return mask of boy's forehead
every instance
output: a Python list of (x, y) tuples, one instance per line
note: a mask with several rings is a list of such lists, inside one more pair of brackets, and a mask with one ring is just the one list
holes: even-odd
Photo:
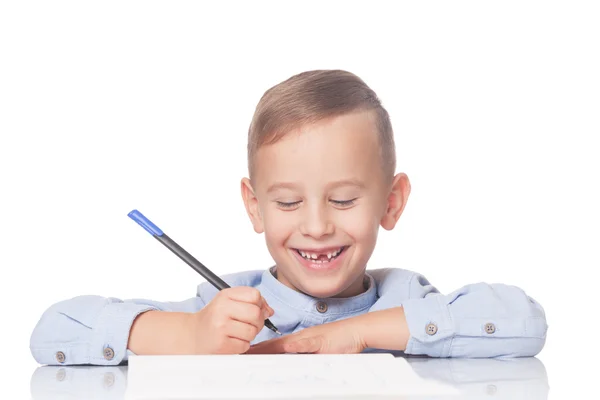
[(341, 116), (305, 126), (287, 134), (275, 143), (261, 147), (256, 154), (255, 160), (256, 172), (256, 183), (263, 187), (269, 186), (274, 182), (295, 182), (301, 184), (308, 181), (325, 183), (329, 181), (356, 179), (367, 179), (381, 169), (379, 145), (376, 127), (371, 116), (364, 112)]

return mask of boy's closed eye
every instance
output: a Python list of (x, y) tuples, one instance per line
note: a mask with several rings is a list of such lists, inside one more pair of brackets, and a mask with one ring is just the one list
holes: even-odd
[[(335, 205), (340, 207), (347, 208), (353, 206), (358, 198), (358, 197), (352, 199), (346, 200), (340, 200), (330, 199), (330, 202)], [(296, 201), (290, 202), (276, 201), (276, 203), (280, 208), (285, 209), (293, 209), (299, 206), (303, 202), (300, 200)]]

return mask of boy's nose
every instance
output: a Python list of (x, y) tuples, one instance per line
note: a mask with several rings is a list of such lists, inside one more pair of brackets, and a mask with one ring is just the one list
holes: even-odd
[(306, 211), (299, 231), (304, 235), (313, 236), (311, 237), (317, 238), (334, 233), (334, 224), (330, 220), (326, 211), (319, 207), (312, 207), (311, 209), (305, 208)]

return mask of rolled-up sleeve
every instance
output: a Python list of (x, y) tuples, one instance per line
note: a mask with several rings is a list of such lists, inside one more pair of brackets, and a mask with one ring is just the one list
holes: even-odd
[(127, 360), (128, 353), (127, 346), (131, 327), (136, 317), (141, 313), (152, 310), (183, 312), (194, 312), (202, 308), (204, 303), (199, 296), (179, 302), (160, 302), (142, 299), (134, 300), (122, 300), (115, 298), (89, 295), (77, 297), (59, 302), (51, 306), (44, 312), (34, 328), (30, 340), (30, 350), (35, 360), (40, 364), (55, 365), (77, 365), (82, 364), (105, 365), (117, 365)]
[(545, 343), (548, 326), (542, 306), (518, 287), (504, 284), (475, 283), (467, 285), (447, 295), (438, 293), (422, 275), (415, 274), (409, 285), (409, 298), (402, 303), (410, 334), (406, 350), (406, 354), (425, 355), (433, 357), (469, 357), (474, 358), (535, 356), (541, 351)]

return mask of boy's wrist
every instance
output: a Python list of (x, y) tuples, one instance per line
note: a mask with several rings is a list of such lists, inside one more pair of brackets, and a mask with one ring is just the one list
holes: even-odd
[(153, 354), (157, 355), (166, 354), (186, 354), (192, 351), (191, 346), (193, 342), (189, 337), (190, 315), (186, 313), (158, 311), (159, 310), (153, 310), (142, 313), (134, 320), (130, 333), (128, 344), (128, 349), (136, 354), (143, 355), (148, 355)]
[(410, 334), (402, 306), (392, 308), (378, 311), (370, 312), (361, 316), (362, 321), (359, 325), (359, 333), (367, 348), (405, 351)]

